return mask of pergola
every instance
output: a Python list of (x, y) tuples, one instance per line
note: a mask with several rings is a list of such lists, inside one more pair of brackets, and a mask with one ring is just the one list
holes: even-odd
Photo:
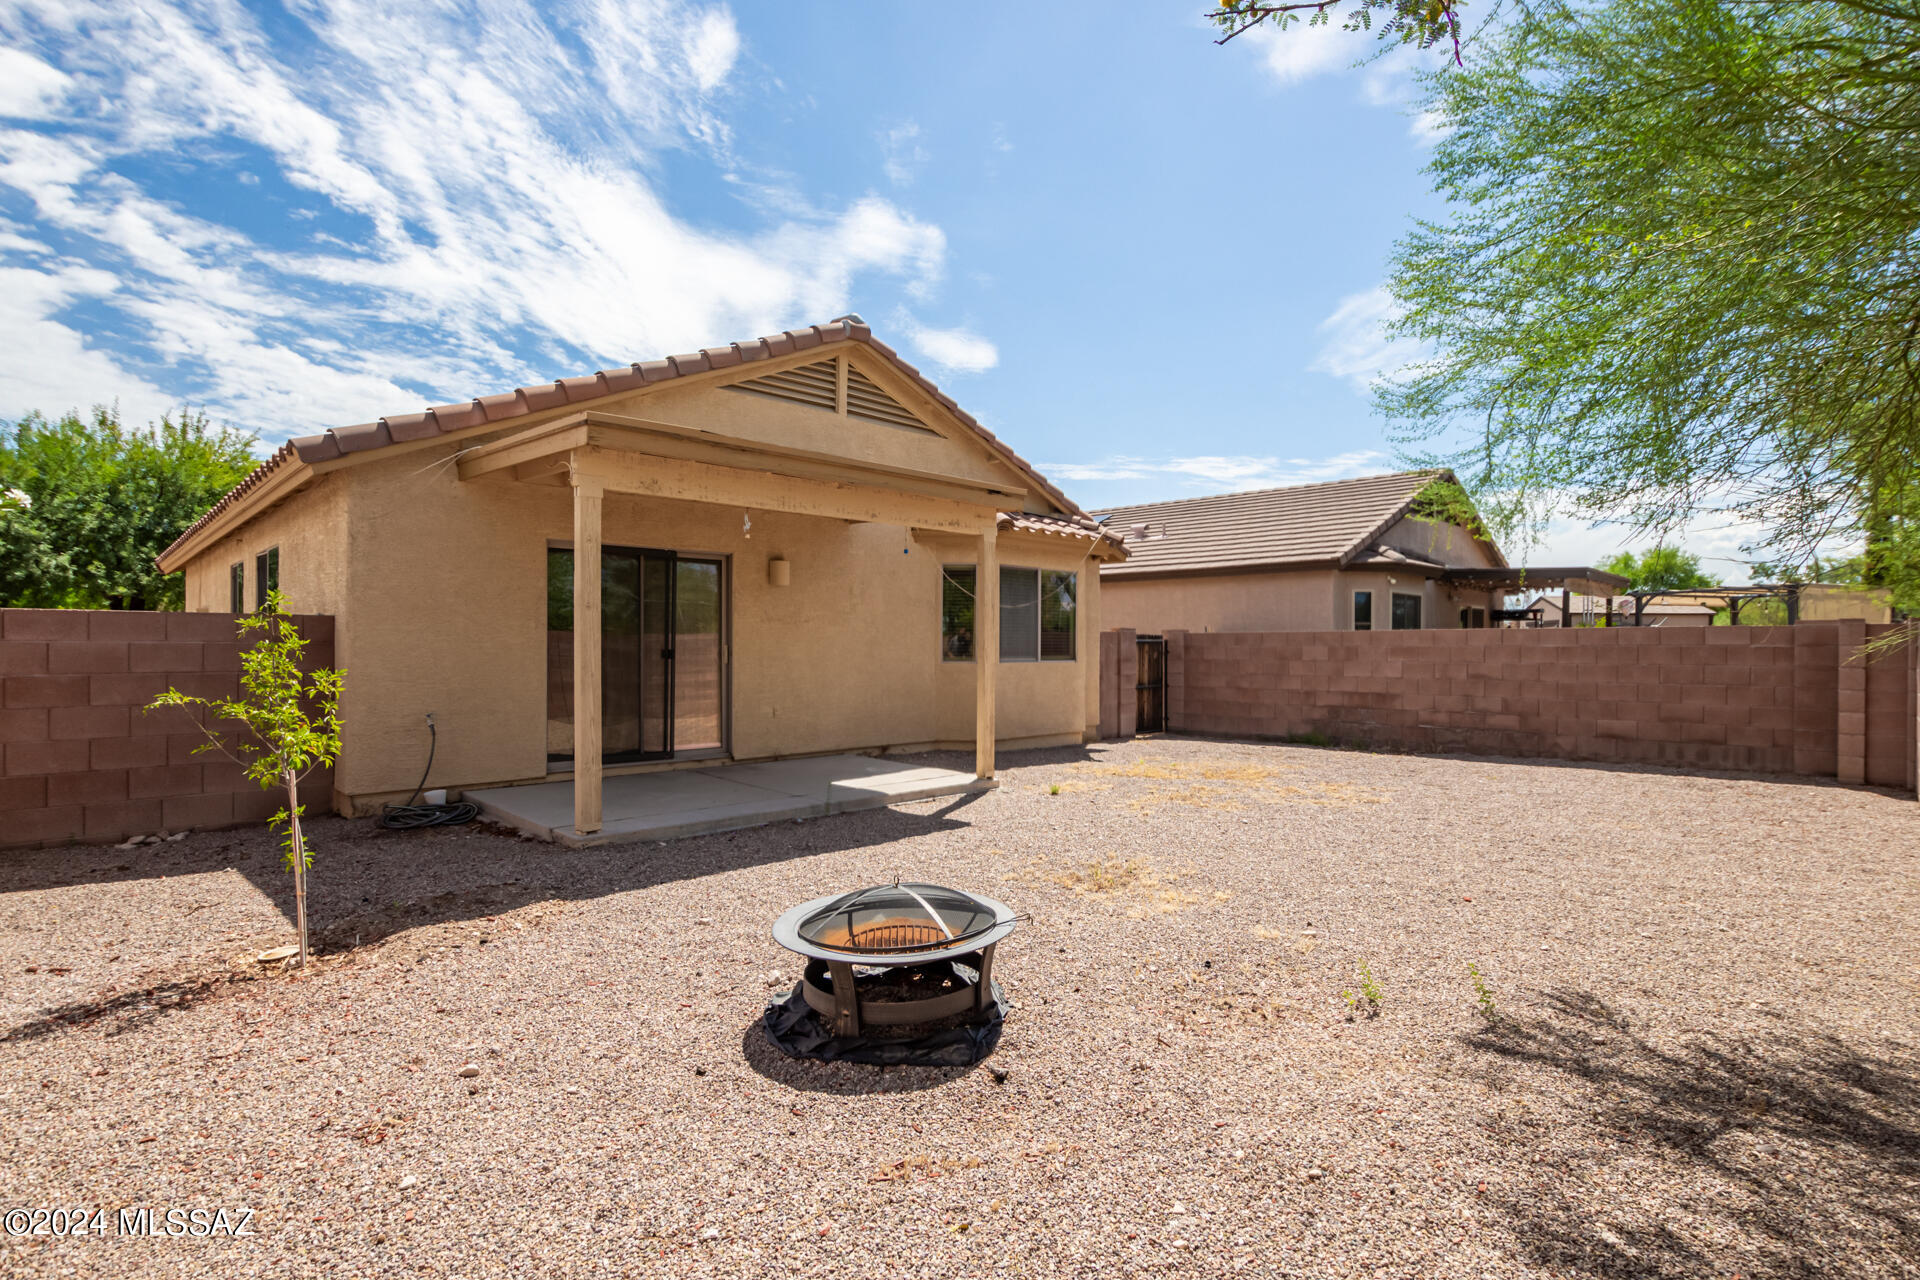
[[(573, 521), (574, 825), (580, 835), (598, 831), (602, 824), (602, 710), (601, 579), (602, 513), (605, 494), (618, 493), (972, 536), (977, 544), (976, 615), (989, 620), (999, 615), (996, 522), (1001, 511), (1021, 511), (1026, 495), (1023, 489), (811, 451), (659, 421), (588, 411), (530, 427), (459, 455), (458, 472), (462, 481), (510, 481), (571, 488)], [(976, 774), (991, 780), (995, 765), (995, 675), (998, 665), (999, 627), (976, 626)]]
[[(1562, 627), (1572, 627), (1570, 604), (1572, 593), (1576, 591), (1584, 595), (1611, 597), (1625, 592), (1630, 582), (1625, 577), (1590, 567), (1451, 568), (1446, 571), (1441, 581), (1478, 590), (1515, 592), (1561, 587)], [(1496, 610), (1496, 616), (1508, 613)]]
[(1745, 604), (1760, 600), (1779, 599), (1785, 602), (1787, 623), (1792, 624), (1798, 621), (1802, 583), (1764, 584), (1745, 587), (1720, 587), (1670, 590), (1640, 589), (1625, 593), (1635, 600), (1635, 625), (1639, 625), (1645, 604), (1651, 600), (1679, 600), (1691, 603), (1711, 603), (1728, 610), (1730, 625), (1740, 625), (1740, 610)]

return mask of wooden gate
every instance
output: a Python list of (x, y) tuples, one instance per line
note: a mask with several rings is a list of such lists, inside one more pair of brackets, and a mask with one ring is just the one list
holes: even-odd
[(1136, 692), (1137, 719), (1136, 733), (1163, 732), (1166, 728), (1166, 643), (1163, 635), (1138, 636), (1136, 640), (1138, 658)]

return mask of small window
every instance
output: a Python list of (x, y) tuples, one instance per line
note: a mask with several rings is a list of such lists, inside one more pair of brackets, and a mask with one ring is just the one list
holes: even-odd
[(1463, 606), (1459, 611), (1459, 625), (1461, 629), (1470, 629), (1471, 625), (1471, 609)]
[(233, 563), (230, 567), (230, 613), (239, 614), (246, 611), (245, 598), (245, 570), (244, 561)]
[(1042, 660), (1071, 661), (1076, 657), (1075, 632), (1077, 574), (1069, 571), (1046, 571), (1041, 574), (1041, 597), (1039, 651)]
[(1000, 657), (1003, 662), (1038, 660), (1040, 655), (1039, 636), (1040, 598), (1038, 570), (1026, 568), (1002, 568), (1000, 572), (1001, 600)]
[(942, 569), (942, 658), (946, 661), (970, 661), (974, 659), (974, 631), (976, 567), (969, 565), (957, 566), (949, 565)]
[(1372, 591), (1354, 591), (1353, 596), (1353, 629), (1357, 631), (1367, 631), (1372, 629)]
[(255, 610), (265, 609), (269, 592), (277, 590), (278, 584), (278, 551), (275, 547), (257, 555), (255, 562), (256, 583), (255, 590)]
[(1485, 629), (1487, 625), (1487, 610), (1482, 607), (1473, 607), (1471, 611), (1471, 627), (1475, 629)]
[(1392, 611), (1391, 624), (1393, 630), (1410, 630), (1421, 629), (1421, 607), (1422, 601), (1420, 596), (1395, 592), (1392, 596), (1391, 607)]

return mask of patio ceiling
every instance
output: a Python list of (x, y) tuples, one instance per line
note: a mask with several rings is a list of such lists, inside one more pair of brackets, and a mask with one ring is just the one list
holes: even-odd
[(1623, 593), (1630, 583), (1625, 577), (1590, 567), (1522, 567), (1524, 568), (1450, 569), (1442, 576), (1442, 581), (1481, 590), (1519, 592), (1551, 588), (1597, 596), (1609, 596)]

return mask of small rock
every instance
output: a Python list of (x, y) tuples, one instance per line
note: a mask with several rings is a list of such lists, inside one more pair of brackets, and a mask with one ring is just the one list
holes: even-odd
[(707, 1069), (703, 1066), (696, 1066), (693, 1073), (697, 1076), (704, 1077), (707, 1073)]
[(712, 917), (699, 917), (694, 920), (694, 924), (702, 926), (713, 924)]
[(1009, 1070), (1004, 1068), (992, 1067), (989, 1069), (992, 1078), (996, 1084), (1003, 1084), (1007, 1081), (1009, 1074)]
[(480, 1066), (470, 1062), (459, 1067), (455, 1075), (462, 1078), (470, 1078), (477, 1077), (481, 1072)]
[(400, 1190), (404, 1191), (412, 1188), (417, 1185), (418, 1180), (416, 1176), (410, 1174), (402, 1177), (399, 1182), (398, 1186)]
[(183, 831), (164, 837), (170, 842), (176, 842), (186, 838), (189, 832)]
[(1306, 1171), (1306, 1179), (1315, 1181), (1323, 1179), (1326, 1175), (1325, 1170), (1314, 1168)]
[(700, 1232), (699, 1238), (704, 1241), (716, 1241), (720, 1239), (721, 1233), (717, 1228), (710, 1227)]

